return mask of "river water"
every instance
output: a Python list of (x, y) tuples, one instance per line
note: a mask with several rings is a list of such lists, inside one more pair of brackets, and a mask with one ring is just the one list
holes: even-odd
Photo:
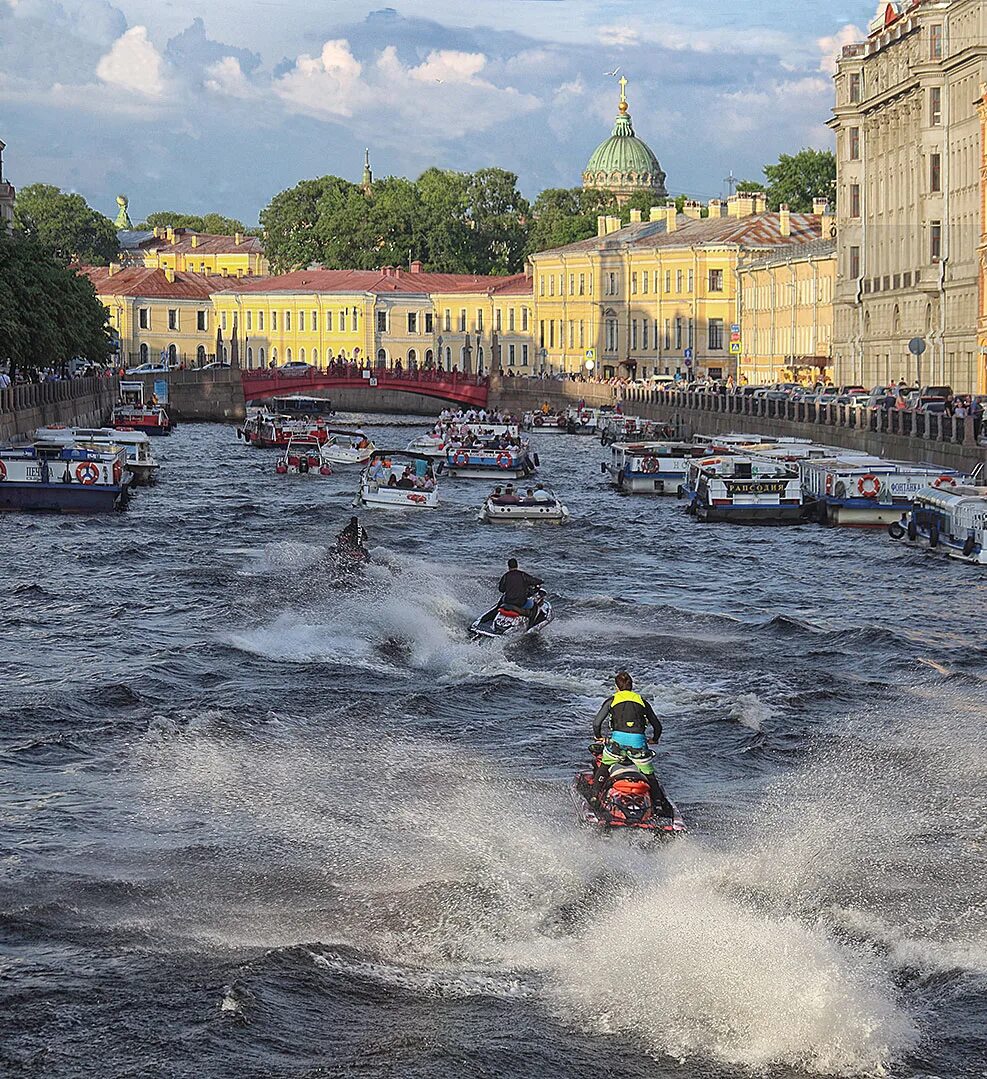
[[(598, 469), (604, 454), (596, 439), (541, 436), (543, 475), (568, 501), (574, 521), (564, 528), (478, 525), (483, 482), (446, 481), (435, 513), (365, 515), (375, 562), (361, 582), (339, 584), (323, 563), (327, 544), (349, 515), (355, 472), (324, 479), (275, 476), (273, 453), (248, 449), (227, 426), (199, 425), (157, 443), (163, 477), (122, 515), (92, 520), (7, 516), (3, 521), (0, 779), (2, 874), (0, 888), (0, 1076), (74, 1077), (648, 1077), (802, 1075), (982, 1076), (987, 1045), (987, 750), (984, 617), (987, 581), (977, 570), (895, 544), (883, 533), (700, 525), (671, 501), (617, 496)], [(579, 828), (566, 785), (584, 760), (591, 718), (618, 668), (630, 669), (664, 721), (660, 773), (691, 827), (687, 839), (655, 850)], [(548, 581), (558, 618), (541, 640), (471, 644), (465, 635), (511, 553)], [(377, 442), (406, 442), (413, 429), (376, 427)]]

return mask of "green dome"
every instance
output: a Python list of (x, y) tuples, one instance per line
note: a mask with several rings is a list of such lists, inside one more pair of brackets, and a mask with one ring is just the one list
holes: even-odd
[(619, 196), (627, 197), (640, 190), (651, 191), (658, 199), (667, 197), (665, 182), (666, 176), (655, 155), (645, 142), (635, 136), (626, 102), (622, 101), (611, 136), (600, 145), (593, 154), (583, 174), (583, 187), (609, 191)]

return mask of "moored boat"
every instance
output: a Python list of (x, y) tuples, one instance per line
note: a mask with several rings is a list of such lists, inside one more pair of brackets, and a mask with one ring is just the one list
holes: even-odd
[(101, 449), (122, 447), (126, 454), (125, 470), (132, 475), (132, 486), (144, 486), (156, 482), (159, 464), (153, 456), (149, 437), (145, 432), (98, 428), (65, 427), (53, 425), (37, 429), (34, 436), (37, 441), (49, 443), (59, 442), (66, 445), (76, 444)]
[(432, 473), (432, 463), (427, 457), (400, 450), (378, 450), (374, 452), (368, 465), (361, 475), (360, 487), (354, 503), (371, 508), (424, 509), (434, 508), (439, 504), (438, 484)]
[(672, 440), (676, 437), (674, 424), (653, 420), (649, 420), (638, 417), (621, 415), (610, 412), (600, 417), (597, 429), (600, 434), (601, 445), (608, 446), (618, 443), (623, 443)]
[(947, 555), (952, 558), (976, 564), (987, 565), (987, 486), (947, 485), (937, 487), (927, 487), (915, 495), (911, 509), (901, 520), (889, 526), (889, 532), (894, 537)]
[(447, 446), (446, 459), (439, 466), (449, 476), (479, 479), (520, 479), (532, 476), (536, 472), (537, 460), (525, 447), (490, 448), (461, 446), (457, 448)]
[(519, 489), (515, 492), (511, 487), (501, 493), (499, 488), (487, 498), (480, 514), (480, 520), (489, 523), (514, 523), (518, 522), (565, 523), (570, 519), (570, 512), (564, 503), (550, 490), (539, 484), (537, 489)]
[(637, 442), (628, 444), (618, 443), (611, 446), (611, 457), (609, 462), (602, 465), (601, 470), (610, 474), (612, 482), (617, 489), (629, 493), (662, 493), (675, 494), (685, 478), (697, 449), (692, 443), (666, 442)]
[(777, 523), (802, 521), (805, 509), (801, 480), (797, 466), (791, 462), (767, 460), (747, 456), (731, 455), (723, 457), (705, 457), (692, 460), (681, 494), (688, 502), (687, 510), (700, 520), (745, 523), (773, 522)]
[(124, 508), (129, 492), (131, 477), (125, 468), (127, 452), (121, 447), (88, 447), (58, 441), (36, 441), (33, 445), (0, 447), (0, 509), (68, 513), (102, 513)]
[(261, 449), (286, 449), (292, 437), (310, 436), (324, 442), (330, 438), (325, 421), (293, 418), (269, 413), (261, 412), (249, 418), (238, 432), (253, 447)]
[(149, 404), (145, 399), (144, 383), (137, 381), (120, 381), (120, 402), (113, 408), (110, 424), (115, 429), (140, 431), (153, 436), (170, 435), (175, 425), (164, 407), (153, 398)]
[(330, 417), (335, 415), (331, 400), (327, 398), (298, 395), (289, 395), (280, 397), (275, 397), (270, 400), (272, 411), (289, 416), (305, 416)]
[(566, 411), (552, 413), (536, 412), (532, 415), (531, 429), (540, 433), (568, 433), (568, 426), (569, 420)]

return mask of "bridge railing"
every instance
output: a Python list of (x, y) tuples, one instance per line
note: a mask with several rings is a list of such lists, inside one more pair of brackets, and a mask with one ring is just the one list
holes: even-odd
[(0, 391), (0, 413), (10, 413), (30, 409), (57, 402), (75, 400), (105, 390), (111, 382), (115, 385), (112, 379), (96, 377), (66, 379), (37, 383), (25, 383), (12, 385)]
[(327, 378), (362, 383), (368, 382), (372, 379), (447, 386), (489, 386), (489, 378), (485, 375), (440, 369), (380, 367), (367, 368), (352, 364), (330, 364), (297, 374), (287, 374), (279, 370), (263, 368), (240, 370), (243, 382), (266, 381), (282, 382), (287, 386), (296, 386), (315, 383)]

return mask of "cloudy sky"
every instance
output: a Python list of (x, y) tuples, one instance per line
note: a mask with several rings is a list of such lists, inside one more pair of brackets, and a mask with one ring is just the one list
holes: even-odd
[(494, 164), (516, 171), (529, 198), (547, 186), (575, 186), (588, 156), (612, 126), (618, 87), (605, 73), (618, 65), (629, 79), (628, 96), (636, 132), (652, 146), (667, 172), (669, 190), (707, 198), (722, 194), (727, 173), (756, 178), (763, 163), (802, 146), (828, 146), (832, 59), (842, 43), (861, 37), (876, 0), (453, 0), (393, 0), (396, 7), (351, 0), (0, 0), (0, 140), (6, 141), (5, 172), (16, 186), (42, 180), (78, 192), (112, 217), (118, 191), (129, 194), (134, 221), (154, 210), (221, 211), (253, 223), (272, 195), (302, 178), (331, 173), (359, 179), (364, 147), (369, 145), (376, 175), (415, 175), (431, 164), (468, 170)]

